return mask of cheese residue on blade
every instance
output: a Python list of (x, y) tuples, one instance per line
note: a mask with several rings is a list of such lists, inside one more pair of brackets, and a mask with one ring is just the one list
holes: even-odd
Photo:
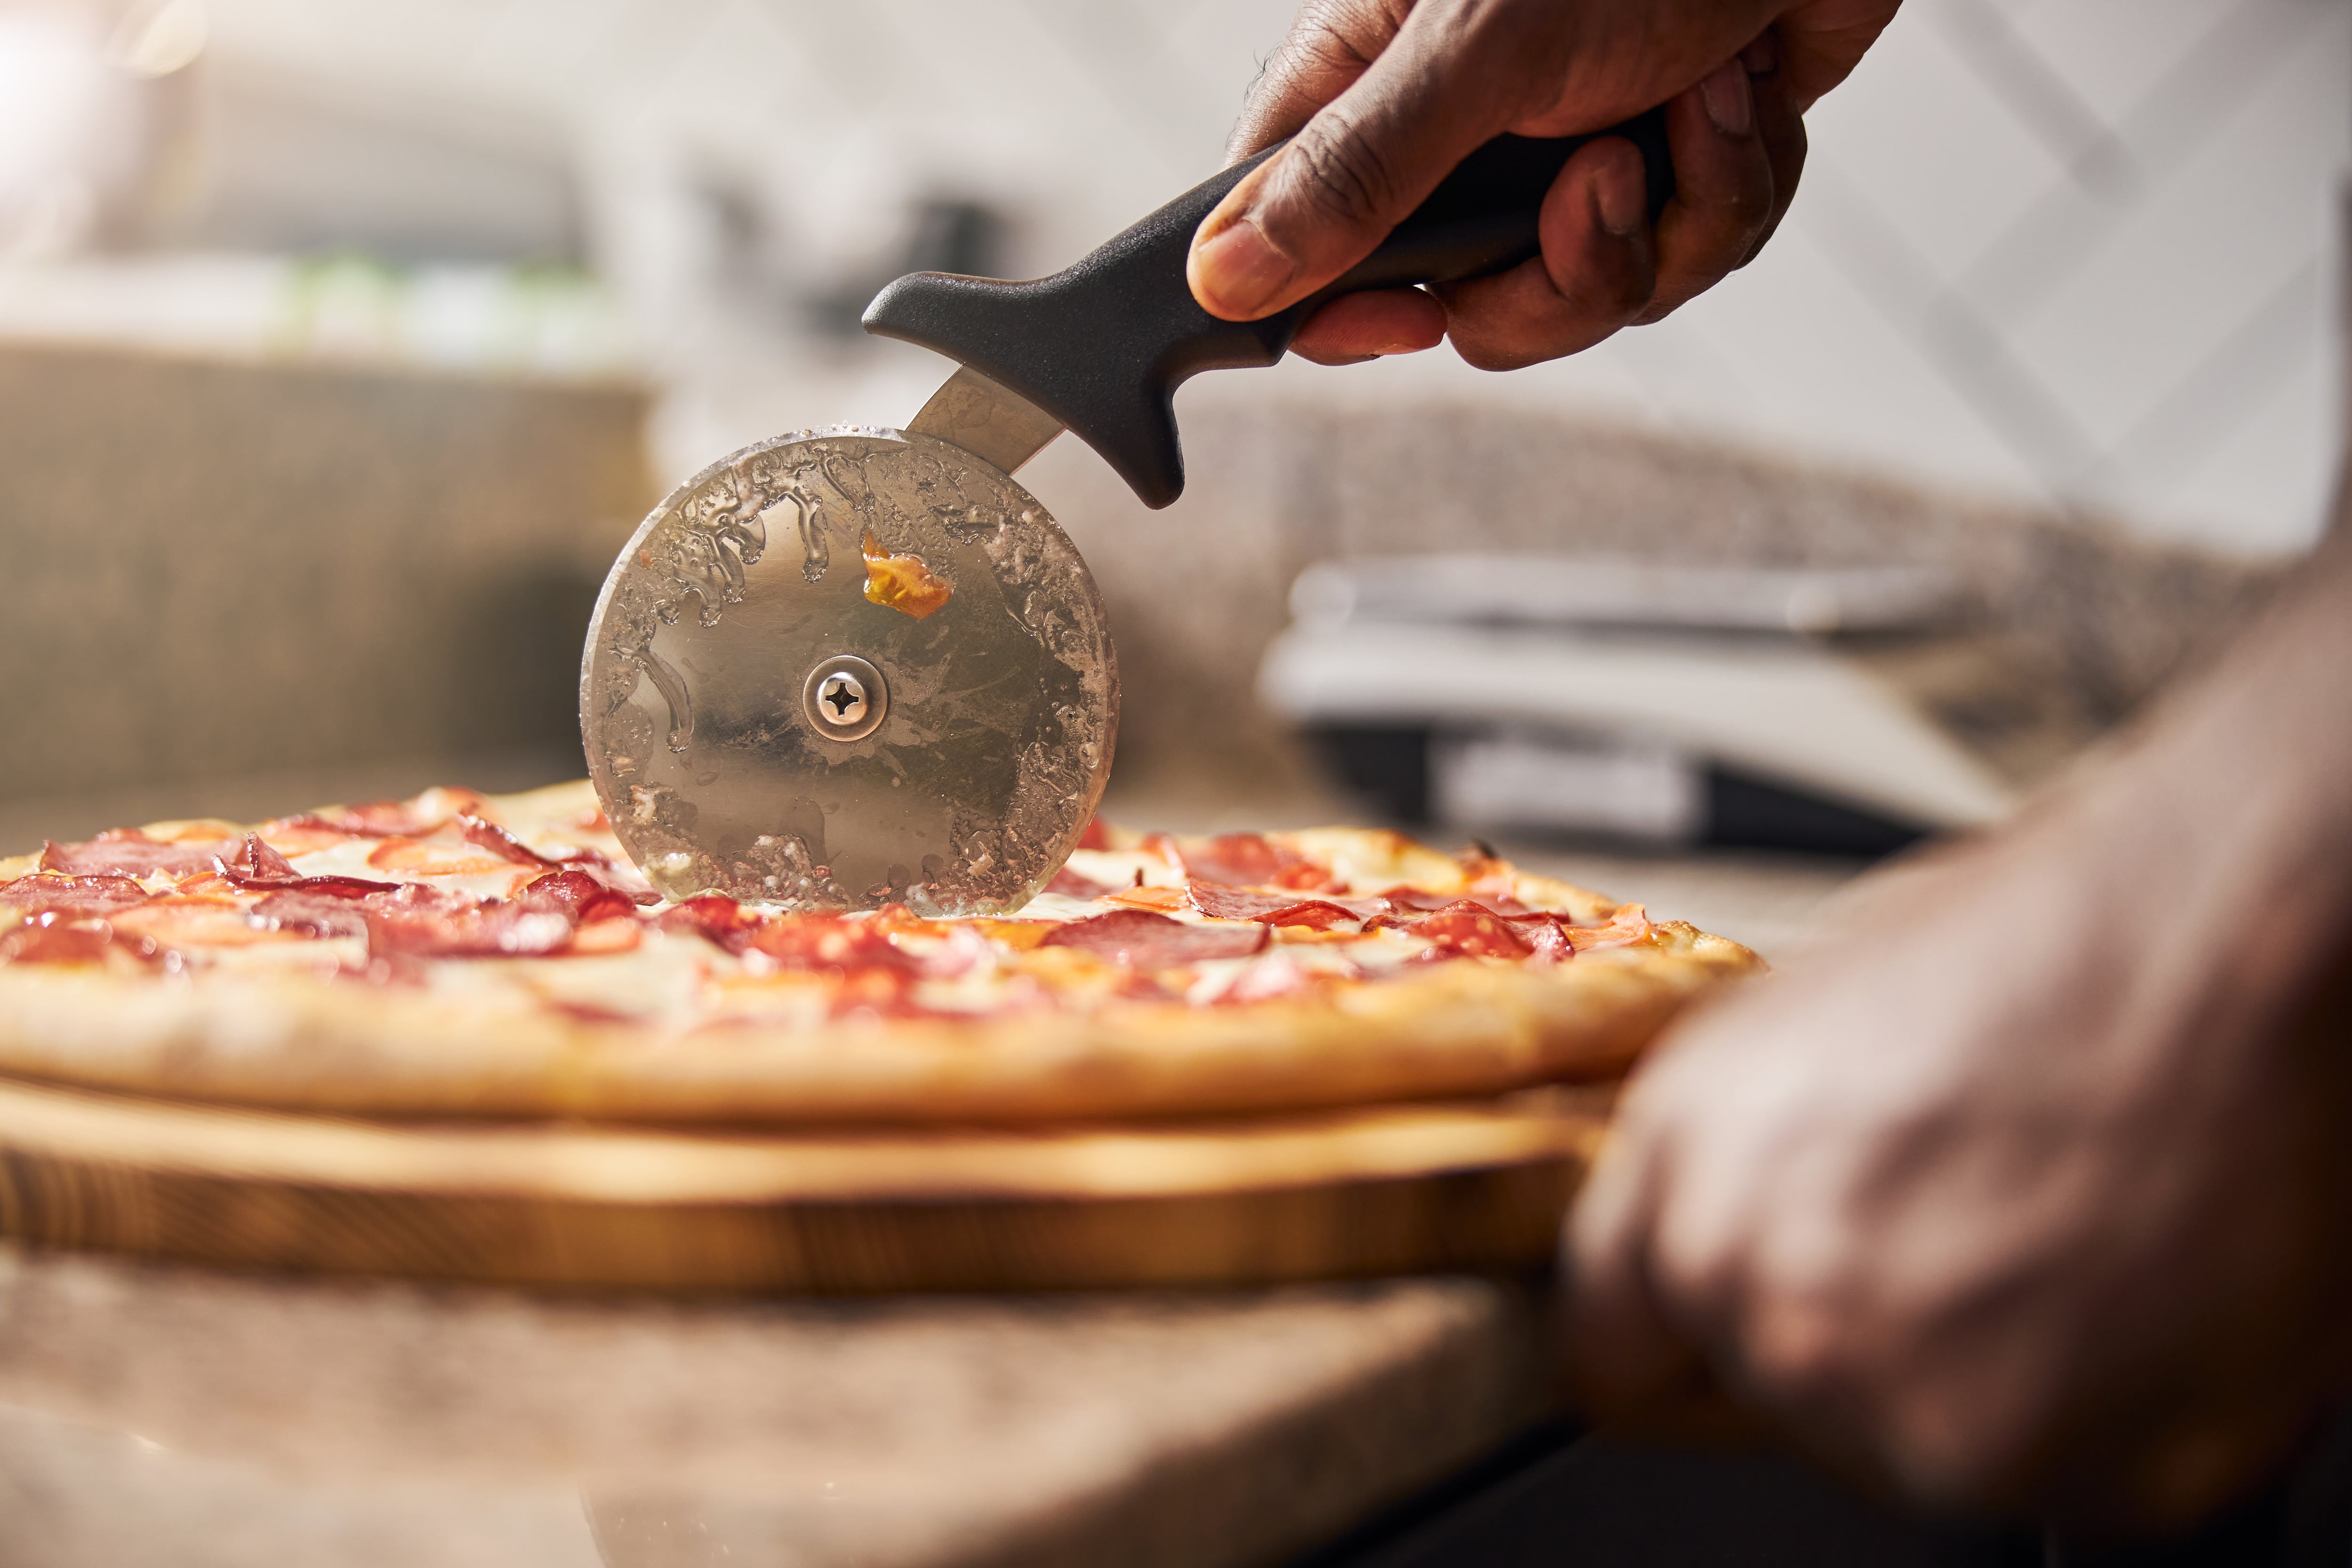
[(875, 604), (898, 611), (919, 620), (926, 619), (946, 605), (953, 592), (951, 582), (931, 570), (919, 556), (890, 554), (868, 532), (862, 540), (861, 550), (866, 568), (866, 598)]

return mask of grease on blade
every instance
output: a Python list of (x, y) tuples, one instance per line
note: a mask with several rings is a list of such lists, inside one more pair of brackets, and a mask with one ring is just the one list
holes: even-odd
[(890, 554), (868, 533), (863, 538), (861, 550), (866, 568), (866, 599), (876, 604), (899, 612), (918, 620), (925, 619), (945, 606), (952, 595), (952, 583), (931, 570), (919, 556)]

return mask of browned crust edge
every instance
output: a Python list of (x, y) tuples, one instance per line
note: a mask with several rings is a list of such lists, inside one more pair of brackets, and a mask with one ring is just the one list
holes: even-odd
[(1146, 1004), (978, 1020), (851, 1020), (814, 1030), (723, 1026), (672, 1038), (518, 1006), (495, 1011), (461, 1000), (289, 977), (207, 977), (204, 983), (127, 984), (101, 971), (18, 969), (0, 973), (0, 1071), (137, 1092), (291, 1110), (453, 1116), (570, 1115), (618, 1121), (784, 1123), (980, 1123), (1259, 1113), (1494, 1093), (1543, 1082), (1601, 1080), (1622, 1072), (1675, 1012), (1707, 990), (1762, 967), (1745, 947), (1683, 926), (1661, 927), (1662, 946), (1595, 950), (1544, 971), (1464, 959), (1402, 979), (1337, 988), (1312, 998), (1209, 1008)]

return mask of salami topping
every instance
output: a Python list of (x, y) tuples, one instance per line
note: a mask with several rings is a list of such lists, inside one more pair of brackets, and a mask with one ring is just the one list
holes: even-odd
[(310, 812), (284, 820), (280, 825), (291, 828), (319, 829), (356, 837), (381, 838), (425, 835), (450, 820), (451, 796), (473, 799), (468, 792), (436, 789), (408, 801), (374, 801), (337, 808), (326, 812)]
[(366, 936), (370, 954), (378, 957), (469, 957), (542, 956), (565, 949), (579, 921), (572, 900), (593, 906), (599, 894), (633, 914), (635, 904), (579, 873), (572, 873), (594, 886), (595, 894), (583, 897), (575, 886), (547, 887), (556, 877), (542, 878), (518, 899), (480, 901), (416, 883), (352, 897), (305, 887), (271, 893), (252, 908), (250, 919), (269, 928), (297, 931), (319, 937)]
[[(82, 988), (95, 974), (109, 987), (216, 984), (211, 976), (256, 977), (266, 986), (427, 986), (461, 1008), (478, 998), (504, 998), (566, 1018), (681, 1035), (717, 1026), (808, 1030), (824, 1019), (1001, 1019), (1037, 1009), (1343, 1007), (1356, 987), (1421, 986), (1438, 998), (1517, 983), (1457, 959), (1548, 968), (1599, 949), (1653, 943), (1664, 970), (1697, 939), (1653, 930), (1640, 905), (1616, 906), (1606, 924), (1580, 925), (1557, 908), (1611, 909), (1603, 899), (1522, 873), (1482, 850), (1450, 865), (1389, 836), (1234, 834), (1202, 841), (1121, 833), (1092, 821), (1075, 862), (1052, 878), (1046, 906), (1091, 918), (925, 918), (897, 904), (870, 913), (783, 912), (709, 894), (670, 905), (649, 891), (581, 789), (496, 800), (457, 790), (280, 820), (250, 831), (197, 819), (47, 845), (36, 871), (0, 884), (0, 965), (81, 967), (85, 974), (47, 978), (25, 969), (0, 987)], [(1608, 971), (1635, 956), (1603, 954), (1591, 979), (1608, 991)], [(1447, 893), (1383, 882), (1420, 877), (1424, 865)]]
[(1334, 887), (1329, 870), (1256, 833), (1223, 834), (1188, 851), (1179, 850), (1188, 877), (1230, 886), (1267, 886), (1318, 893)]
[(267, 929), (296, 932), (320, 938), (358, 937), (367, 936), (367, 922), (353, 898), (313, 890), (272, 892), (253, 906), (248, 918)]
[(553, 869), (562, 862), (531, 850), (509, 831), (476, 815), (462, 814), (455, 818), (466, 841), (499, 857), (516, 863)]
[(105, 874), (82, 876), (33, 875), (0, 884), (0, 909), (15, 912), (68, 911), (79, 914), (100, 914), (144, 901), (149, 895), (142, 884), (127, 877)]
[(1520, 936), (1530, 947), (1530, 961), (1551, 963), (1562, 961), (1573, 956), (1574, 945), (1569, 936), (1566, 923), (1557, 916), (1537, 915), (1514, 919), (1510, 922)]
[(1191, 901), (1184, 886), (1140, 885), (1117, 890), (1106, 895), (1110, 902), (1154, 912), (1172, 912), (1186, 908)]
[(1091, 900), (1104, 896), (1112, 892), (1112, 888), (1078, 873), (1065, 864), (1049, 882), (1043, 891), (1082, 900)]
[(1434, 943), (1433, 956), (1486, 956), (1557, 962), (1581, 951), (1640, 942), (1648, 936), (1650, 926), (1641, 904), (1620, 905), (1607, 924), (1600, 926), (1577, 926), (1556, 914), (1535, 913), (1504, 915), (1475, 901), (1458, 900), (1441, 910), (1413, 918), (1383, 915), (1368, 922), (1366, 929), (1394, 928)]
[(512, 863), (505, 856), (467, 852), (457, 844), (437, 837), (417, 838), (400, 836), (383, 839), (366, 855), (367, 864), (378, 870), (410, 873), (421, 876), (467, 876), (504, 871)]
[(762, 916), (722, 894), (702, 894), (686, 900), (657, 916), (656, 924), (664, 931), (698, 935), (731, 954), (740, 955), (749, 946), (752, 934), (764, 923)]
[(212, 869), (215, 859), (237, 852), (238, 846), (233, 842), (163, 843), (136, 830), (116, 830), (80, 843), (47, 842), (39, 864), (41, 870), (74, 876), (106, 875), (138, 877), (159, 873), (174, 876), (191, 875)]
[(215, 873), (241, 889), (299, 890), (332, 897), (355, 898), (373, 893), (395, 893), (402, 884), (343, 875), (305, 876), (295, 870), (289, 860), (257, 834), (248, 833), (234, 859), (215, 858), (211, 865)]
[(1386, 891), (1381, 897), (1392, 909), (1399, 912), (1414, 911), (1427, 913), (1454, 907), (1466, 902), (1497, 915), (1514, 917), (1529, 913), (1525, 905), (1511, 897), (1489, 891), (1465, 902), (1459, 894), (1440, 894), (1407, 886), (1396, 886)]
[(765, 923), (751, 937), (749, 946), (774, 961), (779, 967), (799, 970), (858, 970), (875, 968), (911, 971), (915, 967), (912, 957), (896, 946), (883, 925), (892, 911), (887, 909), (870, 920), (853, 920), (827, 914), (792, 915)]
[(1268, 925), (1305, 925), (1326, 930), (1360, 922), (1383, 911), (1385, 904), (1381, 900), (1301, 899), (1289, 893), (1232, 887), (1195, 880), (1189, 884), (1188, 894), (1192, 905), (1203, 915), (1219, 919), (1256, 921)]
[[(890, 905), (864, 921), (828, 914), (796, 914), (764, 922), (752, 935), (744, 955), (749, 967), (829, 975), (839, 982), (829, 1009), (835, 1017), (861, 1014), (900, 1016), (919, 1011), (913, 999), (914, 988), (931, 967), (896, 944), (890, 933), (908, 915), (903, 906)], [(960, 955), (942, 967), (952, 969), (969, 957)]]
[(570, 944), (574, 922), (558, 909), (532, 907), (515, 900), (478, 903), (421, 885), (408, 884), (393, 894), (372, 894), (358, 904), (366, 921), (370, 953), (375, 956), (468, 957), (541, 956), (558, 951)]
[(612, 888), (586, 872), (568, 868), (542, 876), (524, 888), (517, 900), (531, 908), (560, 912), (580, 925), (623, 917), (634, 918), (638, 906), (634, 897)]
[(1567, 937), (1579, 951), (1598, 947), (1627, 945), (1646, 940), (1652, 932), (1644, 906), (1637, 904), (1617, 905), (1607, 923), (1598, 927), (1569, 926), (1565, 928)]
[(1045, 936), (1040, 946), (1072, 946), (1141, 968), (1169, 967), (1205, 960), (1247, 956), (1265, 948), (1272, 934), (1263, 925), (1188, 924), (1141, 910), (1118, 910), (1058, 927)]
[(1439, 954), (1450, 956), (1491, 957), (1524, 960), (1535, 951), (1532, 944), (1508, 921), (1474, 902), (1459, 901), (1444, 909), (1426, 915), (1405, 927), (1412, 936), (1432, 942)]
[(159, 956), (159, 945), (148, 936), (119, 932), (104, 918), (76, 917), (67, 912), (49, 911), (32, 916), (19, 926), (0, 934), (0, 962), (36, 964), (98, 964), (115, 955), (144, 965)]

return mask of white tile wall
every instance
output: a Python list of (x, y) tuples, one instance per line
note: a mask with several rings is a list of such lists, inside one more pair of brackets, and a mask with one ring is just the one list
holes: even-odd
[[(1333, 372), (1286, 366), (1283, 390), (1378, 400), (1443, 395), (1571, 405), (1979, 489), (2118, 514), (2145, 528), (2253, 553), (2291, 549), (2312, 538), (2336, 454), (2334, 190), (2352, 145), (2352, 6), (2342, 0), (1911, 0), (1877, 53), (1813, 115), (1814, 161), (1803, 196), (1772, 251), (1742, 277), (1664, 325), (1627, 335), (1575, 362), (1492, 379), (1442, 360)], [(910, 197), (937, 190), (982, 194), (1019, 219), (1018, 260), (1037, 270), (1063, 263), (1212, 167), (1247, 80), (1286, 22), (1286, 0), (212, 0), (222, 52), (370, 87), (531, 107), (576, 128), (604, 176), (608, 254), (687, 382), (669, 425), (680, 463), (772, 424), (905, 416), (929, 367), (908, 353), (816, 353), (704, 310), (699, 241), (663, 183), (720, 174), (770, 208), (793, 269), (835, 278), (885, 247)]]

